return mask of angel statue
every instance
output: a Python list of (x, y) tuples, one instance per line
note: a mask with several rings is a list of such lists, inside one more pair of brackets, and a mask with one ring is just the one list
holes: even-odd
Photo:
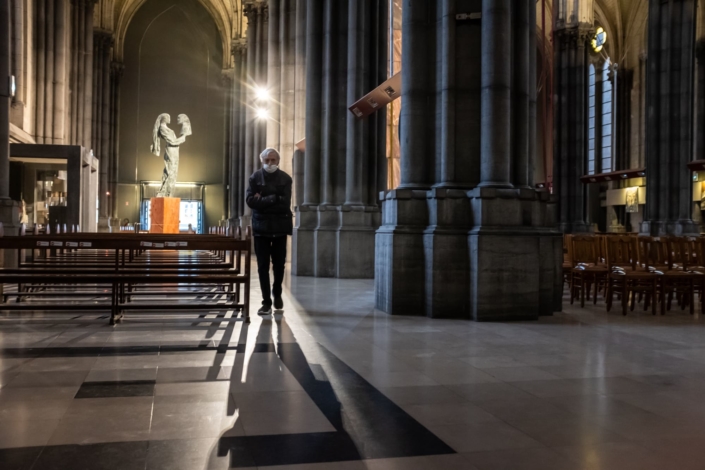
[(192, 134), (190, 120), (185, 114), (178, 115), (178, 123), (182, 125), (180, 137), (177, 138), (174, 132), (168, 126), (170, 123), (170, 114), (164, 113), (159, 115), (155, 123), (153, 131), (153, 142), (151, 146), (151, 152), (158, 156), (160, 155), (160, 143), (163, 138), (166, 143), (166, 147), (164, 156), (165, 166), (162, 177), (162, 183), (159, 191), (156, 197), (172, 197), (177, 177), (179, 160), (179, 146), (184, 143), (187, 136)]

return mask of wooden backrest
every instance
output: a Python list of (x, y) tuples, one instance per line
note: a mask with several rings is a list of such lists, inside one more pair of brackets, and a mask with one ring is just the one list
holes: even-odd
[(597, 237), (589, 235), (574, 235), (570, 238), (571, 242), (571, 261), (574, 267), (575, 266), (582, 263), (593, 264), (597, 264), (599, 256), (599, 241)]
[(636, 269), (638, 256), (637, 254), (638, 250), (635, 238), (628, 236), (613, 236), (605, 237), (604, 241), (606, 249), (606, 264), (611, 269), (616, 266), (625, 267), (631, 267), (632, 271)]
[(670, 260), (668, 245), (665, 239), (660, 237), (638, 237), (638, 255), (639, 263), (644, 267), (658, 267), (662, 268), (665, 266), (671, 267)]
[(685, 270), (688, 266), (692, 265), (695, 257), (693, 252), (694, 246), (691, 239), (688, 237), (670, 237), (667, 239), (669, 259), (669, 266), (676, 264), (681, 265)]

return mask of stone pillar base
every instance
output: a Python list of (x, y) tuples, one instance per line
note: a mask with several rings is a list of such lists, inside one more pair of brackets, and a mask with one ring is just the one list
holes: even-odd
[(396, 189), (382, 194), (382, 225), (377, 231), (375, 241), (375, 302), (376, 308), (392, 315), (425, 315), (426, 267), (424, 233), (428, 225), (429, 215), (429, 207), (427, 203), (427, 190)]
[(649, 236), (698, 236), (700, 232), (700, 226), (691, 220), (680, 220), (671, 222), (669, 221), (664, 222), (660, 221), (645, 221), (640, 224), (640, 235)]
[(561, 310), (562, 296), (562, 235), (552, 227), (555, 213), (547, 193), (538, 193), (531, 189), (507, 189), (479, 188), (471, 191), (436, 189), (427, 192), (400, 190), (392, 191), (383, 196), (384, 224), (376, 233), (376, 308), (391, 314), (422, 315), (434, 317), (471, 318), (480, 321), (505, 320), (529, 320)]
[[(19, 235), (20, 227), (20, 212), (21, 208), (19, 202), (8, 199), (6, 200), (0, 200), (0, 223), (2, 223), (4, 236), (15, 236)], [(17, 250), (0, 250), (0, 266), (7, 268), (14, 268), (18, 266)]]
[(108, 233), (111, 231), (110, 228), (109, 219), (108, 217), (104, 217), (100, 216), (98, 220), (97, 229), (98, 233)]
[(111, 217), (107, 219), (110, 234), (111, 233), (119, 233), (120, 231), (121, 223), (121, 219), (116, 217)]
[(375, 207), (329, 206), (305, 206), (296, 209), (296, 226), (294, 230), (292, 242), (292, 273), (301, 276), (348, 278), (372, 278), (374, 274), (374, 247), (375, 229), (379, 224), (379, 209)]

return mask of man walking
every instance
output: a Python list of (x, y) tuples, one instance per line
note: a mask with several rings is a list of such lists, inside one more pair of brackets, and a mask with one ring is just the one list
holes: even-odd
[[(253, 210), (252, 223), (260, 284), (263, 296), (262, 305), (258, 312), (259, 315), (267, 315), (272, 313), (272, 294), (274, 298), (274, 309), (283, 309), (282, 292), (282, 284), (284, 275), (286, 255), (287, 235), (292, 235), (293, 228), (291, 207), (292, 179), (289, 175), (279, 169), (280, 156), (276, 149), (267, 148), (260, 155), (262, 168), (254, 172), (250, 178), (246, 196), (247, 205)], [(270, 260), (273, 267), (274, 281), (270, 289)]]

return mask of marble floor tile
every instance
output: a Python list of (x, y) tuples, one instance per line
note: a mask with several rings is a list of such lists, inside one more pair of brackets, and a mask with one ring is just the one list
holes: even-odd
[(498, 422), (499, 420), (491, 414), (477, 406), (470, 403), (451, 403), (449, 404), (431, 404), (403, 406), (404, 410), (425, 426), (438, 425), (468, 424), (488, 422)]
[(50, 446), (45, 448), (39, 456), (31, 470), (75, 470), (81, 468), (89, 468), (93, 470), (145, 470), (148, 448), (148, 442), (122, 442), (81, 445)]
[(434, 404), (463, 403), (469, 400), (456, 392), (445, 386), (407, 386), (405, 387), (379, 387), (381, 391), (394, 402), (399, 405), (423, 405)]
[(20, 419), (15, 421), (7, 420), (3, 420), (0, 426), (0, 449), (11, 448), (21, 448), (43, 446), (47, 444), (58, 425), (59, 419), (45, 420), (32, 419), (30, 420)]
[(468, 424), (442, 425), (427, 426), (430, 430), (458, 452), (472, 452), (509, 449), (544, 447), (541, 443), (532, 438), (513, 427), (501, 422), (491, 421), (487, 422)]
[(52, 371), (38, 372), (20, 372), (6, 384), (6, 388), (56, 387), (61, 387), (78, 386), (83, 382), (88, 373), (88, 369), (84, 371), (76, 371), (56, 372)]
[(146, 463), (146, 470), (226, 470), (230, 469), (228, 456), (218, 456), (218, 440), (214, 438), (202, 438), (200, 439), (160, 440), (149, 441)]
[(83, 382), (101, 382), (120, 381), (143, 380), (156, 380), (157, 374), (157, 367), (151, 368), (129, 369), (100, 370), (92, 369)]
[(463, 455), (467, 462), (479, 470), (576, 470), (581, 467), (552, 449), (544, 448), (529, 448), (525, 449), (516, 449), (467, 453)]

